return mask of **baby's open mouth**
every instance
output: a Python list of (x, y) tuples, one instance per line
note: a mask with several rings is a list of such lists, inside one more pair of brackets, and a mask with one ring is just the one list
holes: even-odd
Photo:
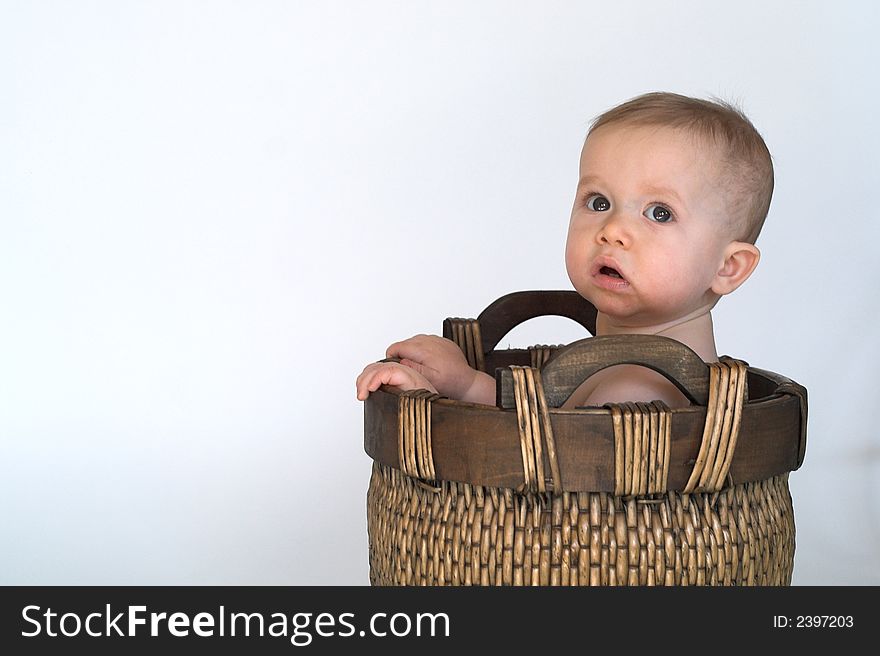
[(602, 266), (599, 272), (601, 274), (616, 278), (621, 279), (623, 278), (617, 270), (611, 267), (606, 266)]

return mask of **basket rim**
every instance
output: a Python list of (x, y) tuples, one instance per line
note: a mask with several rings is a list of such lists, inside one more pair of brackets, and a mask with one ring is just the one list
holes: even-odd
[[(524, 482), (516, 410), (440, 397), (433, 402), (430, 418), (431, 443), (436, 479), (496, 487), (517, 488)], [(731, 484), (768, 479), (798, 469), (803, 461), (806, 439), (806, 389), (778, 373), (748, 366), (750, 397), (743, 406), (742, 425), (736, 450), (729, 471)], [(613, 430), (610, 410), (601, 406), (569, 409), (550, 408), (549, 412), (557, 446), (562, 481), (556, 491), (589, 492), (614, 492), (614, 463)], [(364, 402), (364, 450), (376, 462), (399, 469), (399, 391), (383, 385)], [(700, 446), (707, 407), (693, 405), (671, 410), (672, 427), (668, 491), (683, 491)]]

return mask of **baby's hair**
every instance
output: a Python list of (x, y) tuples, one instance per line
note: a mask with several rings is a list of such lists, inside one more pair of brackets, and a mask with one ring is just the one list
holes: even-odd
[(652, 92), (633, 98), (601, 114), (592, 123), (588, 135), (604, 126), (624, 124), (682, 129), (719, 148), (722, 168), (732, 212), (731, 224), (737, 240), (755, 243), (769, 210), (774, 184), (773, 166), (768, 148), (755, 127), (740, 109), (729, 103), (715, 98), (706, 100), (665, 92)]

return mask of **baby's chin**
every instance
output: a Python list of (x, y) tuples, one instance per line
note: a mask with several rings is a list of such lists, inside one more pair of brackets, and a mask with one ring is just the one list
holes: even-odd
[(630, 294), (623, 295), (598, 289), (576, 289), (579, 294), (595, 307), (602, 320), (609, 327), (620, 328), (619, 333), (628, 328), (634, 332), (641, 332), (650, 331), (652, 327), (665, 323), (667, 319), (664, 312), (658, 312), (644, 306), (642, 301)]
[(635, 327), (641, 321), (639, 318), (639, 309), (632, 307), (631, 301), (620, 299), (610, 298), (603, 294), (587, 294), (581, 293), (581, 295), (592, 304), (600, 315), (604, 315), (608, 319), (613, 319), (618, 322), (633, 322)]

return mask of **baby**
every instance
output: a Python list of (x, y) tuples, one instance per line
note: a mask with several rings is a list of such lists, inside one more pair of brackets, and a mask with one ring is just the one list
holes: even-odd
[[(628, 101), (597, 117), (589, 131), (580, 156), (580, 173), (568, 231), (565, 256), (568, 275), (576, 290), (597, 308), (596, 335), (635, 334), (663, 335), (683, 342), (707, 362), (718, 361), (710, 312), (721, 297), (734, 291), (752, 274), (761, 256), (754, 244), (768, 212), (773, 189), (773, 170), (770, 153), (756, 129), (740, 111), (728, 104), (667, 93), (649, 93)], [(401, 361), (369, 364), (356, 380), (357, 399), (364, 400), (383, 383), (404, 390), (423, 388), (453, 399), (486, 404), (495, 404), (495, 379), (469, 367), (461, 350), (451, 341), (434, 335), (419, 335), (391, 345), (385, 355)], [(683, 407), (689, 403), (682, 393), (660, 374), (638, 365), (622, 365), (602, 370), (584, 382), (562, 407), (599, 406), (609, 402), (662, 400), (671, 407)]]

